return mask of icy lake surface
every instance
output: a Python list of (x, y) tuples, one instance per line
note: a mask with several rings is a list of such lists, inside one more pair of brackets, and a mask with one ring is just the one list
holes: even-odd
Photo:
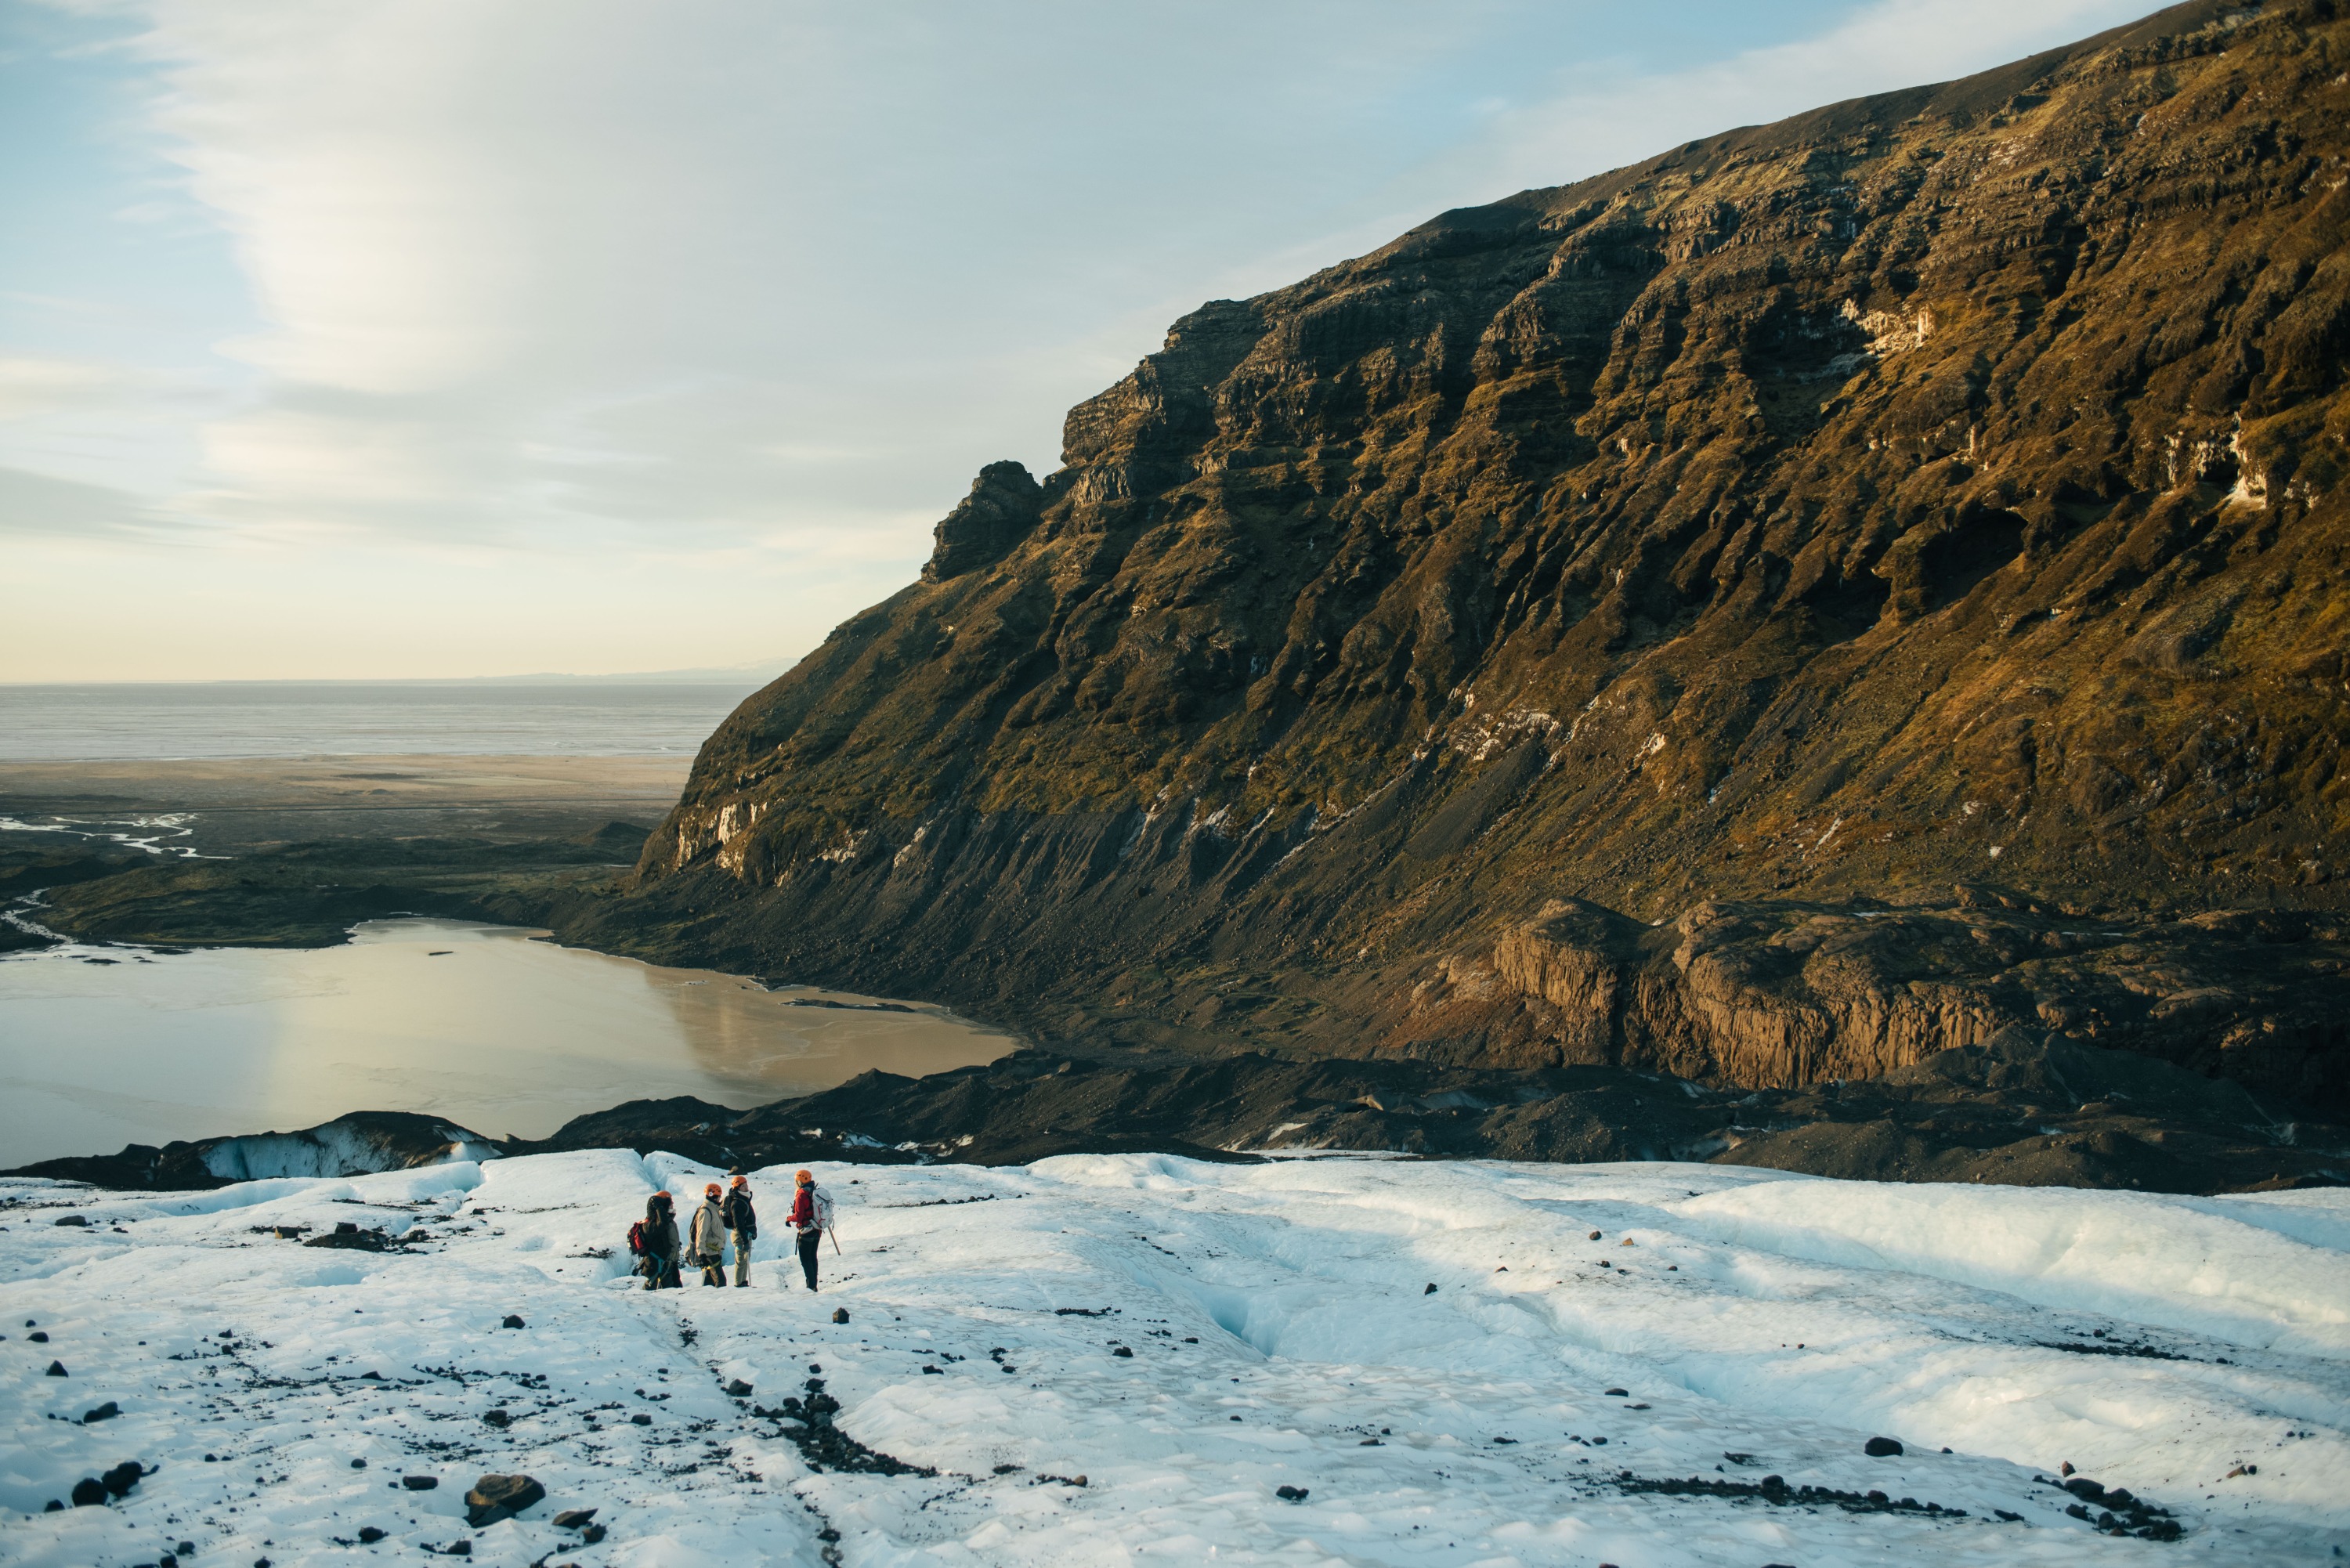
[(535, 940), (522, 929), (434, 920), (392, 920), (362, 925), (347, 946), (319, 950), (207, 949), (176, 953), (78, 946), (0, 958), (0, 1168), (61, 1155), (112, 1152), (128, 1143), (304, 1127), (359, 1108), (437, 1113), (487, 1135), (545, 1136), (570, 1116), (636, 1098), (688, 1095), (743, 1106), (832, 1085), (870, 1067), (913, 1076), (994, 1059), (1012, 1042), (938, 1010), (804, 1006), (808, 1001), (862, 1001), (809, 990), (769, 992), (736, 976), (662, 968)]
[[(2086, 1191), (1858, 1184), (1705, 1166), (1545, 1167), (1325, 1158), (1233, 1167), (1147, 1156), (1055, 1158), (1027, 1168), (878, 1168), (825, 1172), (839, 1217), (818, 1296), (785, 1280), (782, 1171), (757, 1178), (767, 1217), (752, 1289), (642, 1293), (611, 1249), (655, 1185), (691, 1194), (709, 1173), (677, 1158), (601, 1151), (157, 1197), (0, 1181), (0, 1561), (37, 1565), (150, 1563), (184, 1540), (200, 1565), (405, 1560), (464, 1543), (478, 1564), (1144, 1563), (1700, 1565), (2330, 1563), (2349, 1536), (2350, 1194), (2333, 1190), (2213, 1200)], [(2172, 1543), (2101, 1535), (2054, 1483), (2064, 1462), (2168, 1511), (2185, 1533)], [(486, 1473), (534, 1476), (547, 1496), (518, 1518), (468, 1529), (463, 1495)], [(416, 1239), (388, 1253), (308, 1248), (269, 1229), (343, 1222)], [(119, 1502), (43, 1511), (75, 1485), (130, 1459), (149, 1469)], [(590, 1507), (610, 1538), (590, 1548), (553, 1516)], [(806, 1440), (810, 1397), (856, 1445)], [(1659, 1494), (1641, 1483), (1692, 1477), (1715, 1490)], [(1907, 1446), (1898, 1458), (1863, 1452), (1880, 1435)]]

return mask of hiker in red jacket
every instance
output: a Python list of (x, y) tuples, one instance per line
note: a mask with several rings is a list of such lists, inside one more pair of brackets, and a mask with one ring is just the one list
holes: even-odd
[(798, 1255), (804, 1270), (806, 1286), (812, 1293), (817, 1289), (817, 1260), (819, 1244), (825, 1233), (831, 1229), (832, 1205), (828, 1196), (818, 1191), (812, 1172), (803, 1168), (795, 1173), (796, 1192), (787, 1219), (795, 1232)]

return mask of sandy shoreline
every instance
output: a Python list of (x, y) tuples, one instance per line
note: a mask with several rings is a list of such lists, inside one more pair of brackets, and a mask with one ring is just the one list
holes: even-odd
[(387, 754), (286, 758), (0, 762), (0, 810), (46, 812), (94, 810), (339, 811), (509, 805), (582, 807), (606, 802), (663, 814), (679, 795), (692, 759), (672, 754), (628, 756)]

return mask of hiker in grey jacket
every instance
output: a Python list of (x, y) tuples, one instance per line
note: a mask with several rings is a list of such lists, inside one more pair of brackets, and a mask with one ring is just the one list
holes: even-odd
[(723, 1287), (726, 1284), (723, 1265), (727, 1239), (726, 1228), (721, 1207), (721, 1188), (715, 1181), (707, 1185), (704, 1199), (691, 1220), (690, 1248), (702, 1272), (703, 1284)]

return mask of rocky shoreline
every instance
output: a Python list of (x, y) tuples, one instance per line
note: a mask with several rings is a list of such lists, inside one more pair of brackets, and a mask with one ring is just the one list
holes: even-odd
[(346, 1175), (475, 1158), (601, 1148), (677, 1154), (720, 1168), (811, 1163), (1020, 1165), (1059, 1154), (1159, 1152), (1228, 1161), (1323, 1151), (1574, 1163), (1683, 1159), (1858, 1179), (2092, 1188), (2207, 1194), (2350, 1184), (2350, 1127), (2290, 1119), (2246, 1090), (2141, 1055), (2008, 1029), (1982, 1045), (1953, 1048), (1875, 1079), (1761, 1090), (1713, 1087), (1668, 1075), (1588, 1064), (1513, 1070), (1454, 1066), (1423, 1060), (1295, 1059), (1247, 1052), (1212, 1059), (1130, 1053), (1088, 1059), (1024, 1048), (991, 1064), (913, 1079), (872, 1071), (823, 1093), (740, 1110), (690, 1097), (630, 1102), (574, 1119), (546, 1139), (491, 1139), (442, 1117), (363, 1111), (303, 1132), (219, 1137), (39, 1162), (13, 1172), (122, 1189), (196, 1189), (265, 1177)]

